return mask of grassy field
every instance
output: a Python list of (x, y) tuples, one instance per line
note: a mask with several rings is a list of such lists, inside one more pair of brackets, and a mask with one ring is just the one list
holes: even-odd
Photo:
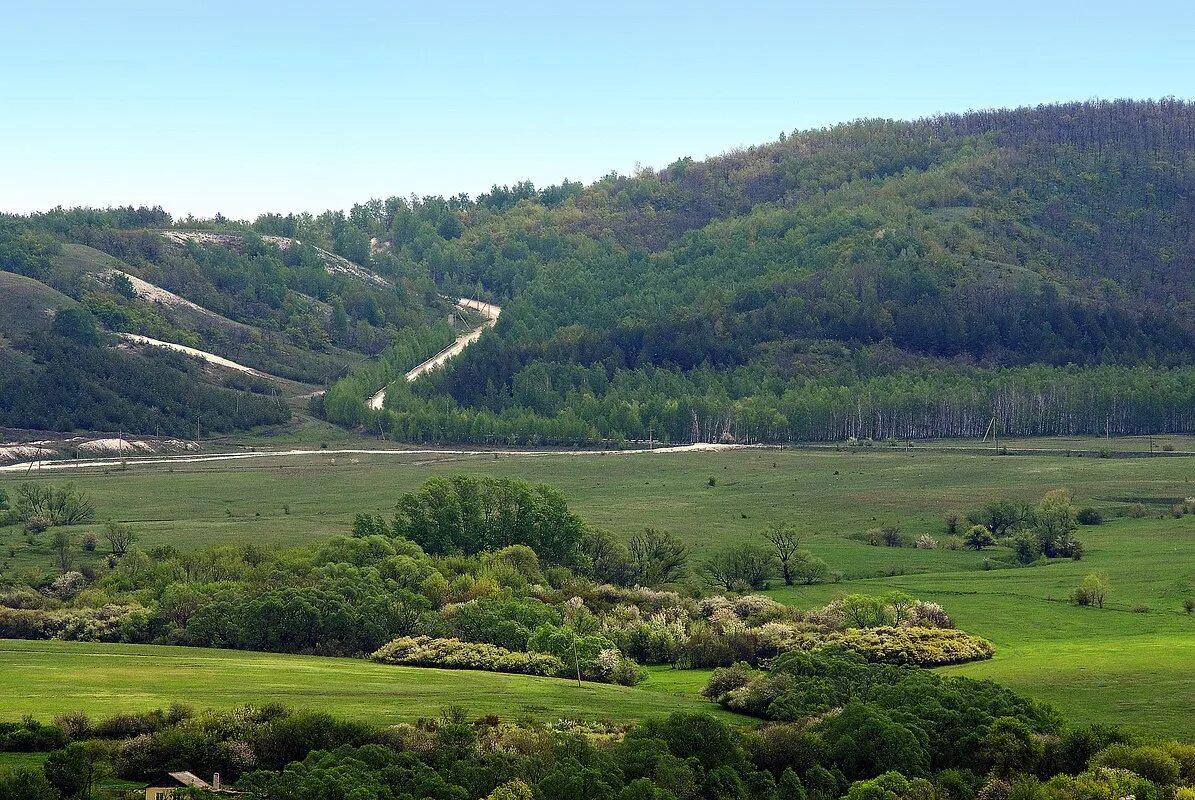
[[(998, 646), (993, 660), (946, 668), (944, 672), (978, 678), (988, 678), (1057, 705), (1071, 719), (1086, 722), (1118, 723), (1195, 740), (1195, 619), (1182, 612), (1182, 598), (1195, 595), (1195, 525), (1188, 516), (1182, 520), (1120, 520), (1080, 531), (1090, 550), (1083, 561), (961, 574), (929, 573), (847, 581), (840, 585), (776, 590), (775, 598), (803, 606), (817, 605), (842, 592), (877, 593), (897, 588), (944, 605), (961, 628), (984, 635)], [(1069, 592), (1088, 571), (1107, 575), (1110, 587), (1106, 608), (1079, 608), (1064, 601)]]
[(201, 709), (223, 709), (251, 703), (279, 702), (291, 707), (321, 710), (340, 716), (383, 724), (437, 717), (449, 706), (461, 706), (476, 716), (493, 713), (508, 719), (584, 719), (626, 722), (683, 710), (703, 710), (736, 719), (695, 696), (708, 673), (653, 669), (647, 682), (633, 688), (542, 678), (473, 671), (388, 666), (357, 659), (299, 656), (163, 646), (112, 645), (54, 641), (32, 642), (0, 639), (0, 720), (17, 720), (28, 713), (43, 719), (80, 708), (97, 718), (121, 712), (164, 708), (177, 701)]
[[(625, 535), (646, 526), (671, 530), (691, 544), (696, 561), (720, 546), (754, 539), (770, 521), (792, 521), (802, 533), (807, 547), (844, 575), (841, 583), (775, 591), (776, 596), (799, 605), (819, 604), (843, 592), (901, 589), (942, 603), (962, 627), (993, 639), (999, 648), (995, 660), (952, 669), (957, 673), (995, 679), (1059, 705), (1076, 719), (1124, 723), (1195, 738), (1195, 620), (1182, 613), (1182, 598), (1195, 596), (1195, 517), (1171, 518), (1167, 512), (1174, 499), (1195, 495), (1195, 457), (1101, 458), (1059, 454), (1019, 456), (940, 450), (877, 447), (848, 450), (776, 450), (629, 455), (547, 456), (330, 455), (199, 465), (89, 472), (70, 476), (95, 499), (101, 516), (131, 523), (147, 545), (170, 543), (183, 548), (230, 541), (300, 545), (347, 532), (354, 511), (390, 513), (396, 498), (432, 475), (465, 472), (518, 476), (559, 485), (585, 520)], [(1082, 561), (985, 571), (984, 560), (1002, 555), (961, 550), (871, 547), (851, 535), (891, 523), (911, 537), (924, 532), (943, 538), (943, 516), (950, 511), (965, 512), (999, 496), (1031, 501), (1055, 486), (1070, 488), (1080, 504), (1100, 507), (1110, 518), (1105, 525), (1081, 529), (1088, 553)], [(0, 566), (50, 568), (50, 554), (43, 544), (28, 545), (19, 529), (0, 530)], [(1107, 574), (1111, 588), (1106, 609), (1080, 608), (1064, 602), (1072, 588), (1090, 571)], [(1135, 502), (1145, 505), (1147, 519), (1117, 516)]]

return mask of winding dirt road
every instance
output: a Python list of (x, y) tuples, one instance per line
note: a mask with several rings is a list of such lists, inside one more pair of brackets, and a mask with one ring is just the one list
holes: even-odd
[[(439, 367), (462, 352), (469, 346), (478, 340), (486, 328), (494, 327), (501, 313), (501, 308), (495, 305), (468, 298), (459, 298), (456, 302), (456, 306), (482, 313), (487, 318), (483, 323), (457, 338), (452, 344), (406, 373), (404, 377), (407, 382), (413, 381), (422, 375)], [(367, 401), (368, 408), (379, 411), (383, 408), (388, 385), (377, 392)]]

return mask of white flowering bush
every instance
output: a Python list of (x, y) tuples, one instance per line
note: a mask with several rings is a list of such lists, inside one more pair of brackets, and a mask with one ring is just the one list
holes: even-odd
[(771, 620), (782, 618), (786, 615), (787, 607), (769, 597), (758, 595), (744, 595), (733, 600), (733, 610), (741, 619), (764, 620)]
[(63, 599), (69, 599), (75, 596), (86, 584), (86, 580), (82, 573), (75, 571), (68, 571), (54, 580), (50, 587), (50, 592), (56, 597)]
[(481, 670), (546, 676), (562, 674), (566, 667), (561, 659), (546, 653), (513, 652), (495, 645), (462, 641), (454, 638), (435, 638), (427, 636), (398, 637), (370, 655), (371, 660), (387, 664)]
[(954, 624), (941, 605), (931, 602), (917, 601), (911, 609), (908, 615), (902, 622), (905, 626), (928, 628), (953, 628)]
[(928, 550), (936, 549), (939, 543), (937, 539), (928, 534), (922, 534), (916, 538), (915, 543), (916, 548)]

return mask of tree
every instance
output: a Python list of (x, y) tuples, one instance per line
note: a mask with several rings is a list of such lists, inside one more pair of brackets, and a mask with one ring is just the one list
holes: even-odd
[(823, 581), (829, 573), (829, 565), (823, 560), (812, 555), (809, 551), (799, 550), (792, 554), (790, 570), (793, 579), (805, 585), (810, 585)]
[(74, 537), (67, 531), (59, 529), (54, 532), (51, 545), (55, 555), (56, 564), (63, 575), (69, 572), (73, 564), (73, 552), (75, 544)]
[(125, 273), (117, 272), (113, 279), (113, 289), (120, 295), (130, 300), (136, 299), (138, 295), (135, 286), (129, 277)]
[(993, 721), (979, 742), (980, 756), (998, 775), (1007, 776), (1019, 773), (1031, 773), (1036, 770), (1044, 754), (1045, 749), (1042, 742), (1032, 729), (1021, 720), (1011, 717), (1001, 717)]
[(618, 585), (624, 585), (630, 581), (634, 570), (629, 549), (621, 539), (611, 532), (601, 529), (588, 528), (585, 532), (582, 548), (585, 556), (588, 560), (590, 573), (596, 581)]
[(868, 595), (858, 594), (854, 594), (844, 597), (841, 601), (840, 606), (848, 622), (858, 628), (866, 628), (882, 626), (888, 622), (887, 604), (883, 599)]
[(43, 771), (30, 769), (19, 769), (7, 771), (0, 769), (0, 800), (58, 800), (60, 795), (47, 780)]
[(771, 549), (763, 546), (751, 544), (742, 544), (721, 550), (702, 562), (702, 570), (710, 582), (729, 591), (764, 588), (769, 580), (775, 573), (775, 556)]
[(95, 783), (111, 773), (111, 768), (108, 762), (106, 746), (100, 741), (87, 741), (68, 744), (65, 748), (55, 751), (48, 756), (43, 767), (45, 775), (50, 784), (67, 798), (81, 798), (81, 800), (91, 800)]
[(918, 602), (916, 598), (904, 592), (895, 591), (884, 595), (882, 599), (892, 614), (893, 623), (898, 626), (909, 617)]
[(886, 546), (891, 547), (900, 547), (903, 541), (899, 527), (888, 525), (881, 530), (881, 536)]
[(548, 564), (577, 565), (580, 559), (583, 528), (580, 518), (571, 512), (562, 493), (553, 487), (543, 484), (533, 485), (520, 479), (457, 475), (448, 478), (438, 477), (426, 481), (418, 492), (404, 494), (399, 499), (393, 525), (394, 534), (415, 541), (430, 555), (470, 554), (520, 543), (529, 546)]
[(677, 539), (669, 532), (649, 528), (631, 536), (628, 542), (633, 581), (642, 585), (651, 586), (675, 582), (684, 577), (688, 561), (688, 550), (685, 544)]
[(990, 530), (982, 524), (976, 524), (970, 528), (964, 538), (964, 543), (967, 548), (981, 551), (987, 547), (995, 544), (995, 538)]
[(1108, 589), (1108, 582), (1105, 576), (1094, 573), (1087, 575), (1076, 589), (1072, 593), (1072, 599), (1076, 604), (1084, 606), (1093, 604), (1103, 609)]
[(105, 538), (108, 542), (113, 555), (122, 556), (128, 551), (129, 547), (137, 541), (138, 537), (129, 526), (109, 521), (105, 527)]
[(1005, 535), (1011, 530), (1021, 525), (1031, 518), (1031, 511), (1027, 505), (1006, 500), (997, 500), (987, 504), (980, 510), (970, 515), (969, 519), (975, 524), (984, 525), (994, 537), (999, 538)]
[(1078, 527), (1078, 510), (1074, 504), (1070, 492), (1064, 489), (1056, 489), (1045, 494), (1033, 514), (1034, 530), (1041, 552), (1047, 557), (1055, 557), (1059, 555), (1071, 555), (1073, 536)]
[(89, 311), (80, 307), (67, 307), (59, 310), (55, 315), (52, 329), (55, 334), (61, 337), (83, 345), (97, 345), (100, 340), (100, 330), (95, 318)]
[[(801, 541), (794, 528), (788, 525), (777, 523), (764, 531), (762, 535), (772, 546), (780, 566), (782, 577), (786, 585), (793, 586), (795, 579), (793, 568), (793, 559), (798, 552)], [(806, 581), (810, 583), (815, 581)]]

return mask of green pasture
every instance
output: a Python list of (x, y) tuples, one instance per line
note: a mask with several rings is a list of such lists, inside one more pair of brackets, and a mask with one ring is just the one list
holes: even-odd
[[(1056, 704), (1076, 720), (1121, 723), (1195, 739), (1195, 620), (1182, 611), (1182, 600), (1195, 594), (1195, 516), (1171, 517), (1171, 503), (1195, 494), (1195, 458), (1102, 458), (1060, 453), (1017, 456), (882, 446), (855, 450), (809, 449), (582, 456), (320, 455), (236, 462), (88, 471), (70, 475), (46, 473), (43, 480), (73, 480), (93, 497), (101, 517), (130, 523), (148, 545), (171, 543), (183, 549), (230, 541), (286, 545), (310, 543), (347, 532), (355, 511), (390, 513), (396, 498), (432, 475), (468, 472), (515, 476), (558, 485), (587, 522), (626, 535), (648, 526), (672, 531), (691, 544), (694, 563), (721, 546), (751, 540), (771, 521), (790, 521), (801, 531), (807, 547), (843, 575), (840, 583), (774, 590), (775, 597), (803, 606), (821, 604), (841, 593), (901, 590), (942, 603), (961, 627), (990, 638), (999, 648), (994, 660), (949, 669), (951, 673), (991, 678)], [(944, 514), (968, 511), (995, 497), (1033, 501), (1056, 486), (1070, 488), (1078, 503), (1102, 508), (1109, 522), (1079, 531), (1088, 551), (1083, 560), (992, 570), (1008, 552), (875, 547), (854, 537), (869, 528), (896, 524), (909, 539), (928, 532), (945, 545)], [(0, 529), (0, 566), (51, 569), (46, 535), (29, 544), (19, 528)], [(1071, 589), (1089, 572), (1106, 574), (1110, 587), (1107, 608), (1080, 608), (1066, 602)], [(377, 707), (375, 684), (329, 678), (346, 687), (333, 706), (351, 714)], [(143, 672), (151, 705), (193, 695), (186, 680), (171, 686), (149, 666)], [(691, 697), (700, 684), (681, 673), (654, 674), (647, 687), (678, 685)], [(430, 715), (441, 699), (403, 698), (403, 714)], [(246, 683), (243, 698), (274, 697), (265, 687)], [(1135, 503), (1145, 508), (1145, 518), (1122, 516)], [(131, 663), (152, 665), (156, 648)], [(310, 659), (303, 675), (332, 660)], [(348, 661), (349, 672), (381, 668)], [(275, 659), (283, 656), (236, 654), (237, 659)], [(205, 660), (206, 651), (184, 651), (187, 659)], [(66, 697), (73, 704), (101, 702), (91, 697)], [(11, 487), (25, 478), (5, 477), (0, 485)], [(200, 672), (210, 676), (220, 670), (207, 663)]]
[(70, 642), (0, 640), (0, 720), (17, 720), (28, 714), (44, 719), (80, 709), (95, 717), (166, 707), (176, 702), (202, 709), (222, 709), (271, 702), (382, 724), (438, 717), (450, 706), (464, 707), (472, 715), (495, 714), (507, 719), (581, 719), (626, 722), (682, 710), (724, 713), (689, 691), (700, 684), (693, 679), (669, 680), (669, 670), (652, 670), (648, 681), (635, 688), (553, 679), (475, 671), (388, 666), (359, 659), (301, 656), (180, 647), (101, 644)]

